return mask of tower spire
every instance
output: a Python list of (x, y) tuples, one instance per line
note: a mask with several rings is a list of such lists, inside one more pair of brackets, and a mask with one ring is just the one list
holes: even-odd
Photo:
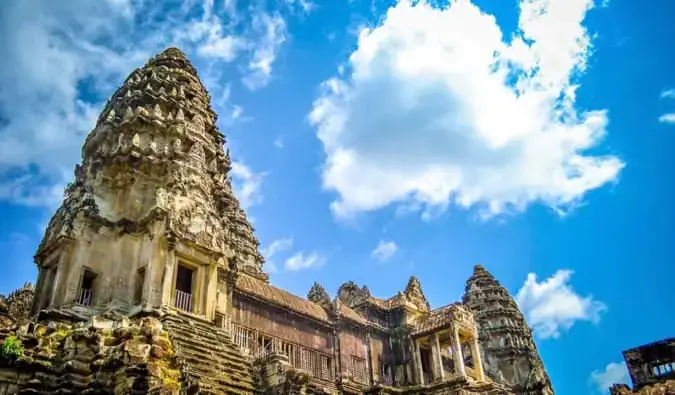
[[(512, 385), (517, 395), (552, 395), (553, 391), (532, 336), (532, 331), (528, 326), (521, 311), (515, 301), (504, 287), (481, 265), (475, 265), (472, 276), (466, 282), (463, 301), (473, 312), (479, 327), (479, 335), (481, 344), (488, 345), (496, 345), (483, 349), (486, 373), (494, 379)], [(512, 366), (523, 366), (523, 370), (514, 370)]]
[[(263, 259), (258, 250), (259, 244), (253, 229), (232, 190), (228, 174), (231, 164), (223, 149), (224, 137), (215, 125), (216, 115), (210, 104), (210, 98), (195, 69), (182, 51), (176, 48), (169, 48), (150, 59), (144, 66), (133, 71), (106, 104), (95, 127), (87, 137), (82, 150), (82, 164), (77, 167), (75, 182), (69, 185), (62, 205), (52, 219), (36, 255), (36, 261), (39, 267), (54, 265), (50, 260), (55, 250), (64, 251), (63, 265), (74, 265), (67, 272), (80, 270), (84, 260), (105, 288), (93, 293), (94, 300), (129, 299), (127, 288), (133, 278), (116, 280), (115, 284), (108, 284), (117, 274), (107, 272), (121, 265), (155, 265), (154, 270), (175, 270), (172, 263), (163, 262), (171, 253), (159, 253), (164, 246), (182, 246), (189, 251), (201, 251), (200, 259), (214, 259), (226, 266), (226, 261), (233, 259), (238, 269), (267, 280), (267, 275), (262, 272)], [(68, 303), (74, 297), (60, 288), (77, 289), (77, 284), (55, 284), (61, 294), (52, 299), (59, 303)], [(94, 249), (110, 243), (121, 243), (122, 254), (102, 254)], [(67, 247), (73, 248), (86, 256), (79, 262), (66, 253)], [(150, 249), (157, 253), (156, 261), (147, 263)], [(155, 243), (154, 247), (135, 245), (140, 240)], [(170, 290), (157, 290), (152, 295), (157, 298)], [(141, 268), (129, 268), (130, 274)], [(70, 278), (60, 281), (77, 281)]]

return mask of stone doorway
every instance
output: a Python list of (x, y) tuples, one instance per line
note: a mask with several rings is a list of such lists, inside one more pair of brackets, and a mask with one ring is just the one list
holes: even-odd
[(177, 269), (174, 302), (174, 306), (179, 309), (191, 312), (193, 311), (193, 279), (194, 271), (180, 264)]

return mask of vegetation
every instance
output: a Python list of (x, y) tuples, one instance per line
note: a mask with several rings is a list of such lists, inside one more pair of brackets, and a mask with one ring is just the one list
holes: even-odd
[(22, 343), (16, 336), (8, 336), (3, 342), (0, 346), (0, 358), (7, 361), (13, 361), (17, 359), (23, 355), (24, 351)]

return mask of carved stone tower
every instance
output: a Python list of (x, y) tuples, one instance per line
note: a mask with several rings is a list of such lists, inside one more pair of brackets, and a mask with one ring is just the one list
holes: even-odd
[(515, 393), (521, 395), (549, 395), (553, 393), (549, 378), (545, 370), (532, 336), (532, 331), (527, 324), (515, 301), (491, 274), (478, 264), (474, 269), (473, 275), (467, 280), (463, 301), (473, 312), (479, 328), (479, 333), (486, 373), (494, 379), (513, 387)]
[(210, 98), (195, 69), (180, 50), (171, 48), (150, 59), (146, 65), (132, 72), (106, 105), (82, 149), (82, 163), (75, 168), (75, 180), (66, 188), (64, 201), (51, 220), (35, 257), (39, 272), (33, 311), (74, 307), (127, 309), (141, 306), (152, 307), (173, 306), (211, 319), (225, 298), (219, 299), (218, 272), (243, 271), (267, 281), (267, 275), (262, 272), (263, 259), (258, 250), (259, 244), (244, 213), (232, 192), (231, 179), (227, 176), (231, 166), (230, 155), (223, 150), (225, 139), (215, 125), (217, 116), (210, 106)]

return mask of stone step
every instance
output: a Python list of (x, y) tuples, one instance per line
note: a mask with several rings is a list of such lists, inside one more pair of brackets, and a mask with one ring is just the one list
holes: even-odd
[(183, 347), (187, 346), (196, 351), (200, 351), (207, 354), (212, 353), (221, 357), (231, 358), (244, 363), (249, 363), (249, 359), (242, 355), (240, 351), (233, 345), (226, 346), (221, 343), (216, 344), (201, 342), (191, 336), (187, 336), (176, 332), (174, 337)]
[(224, 394), (249, 395), (254, 392), (254, 377), (252, 364), (231, 341), (231, 337), (224, 331), (209, 322), (180, 314), (167, 316), (162, 319), (165, 328), (169, 333), (184, 371), (188, 383), (193, 383), (198, 390), (197, 394)]

